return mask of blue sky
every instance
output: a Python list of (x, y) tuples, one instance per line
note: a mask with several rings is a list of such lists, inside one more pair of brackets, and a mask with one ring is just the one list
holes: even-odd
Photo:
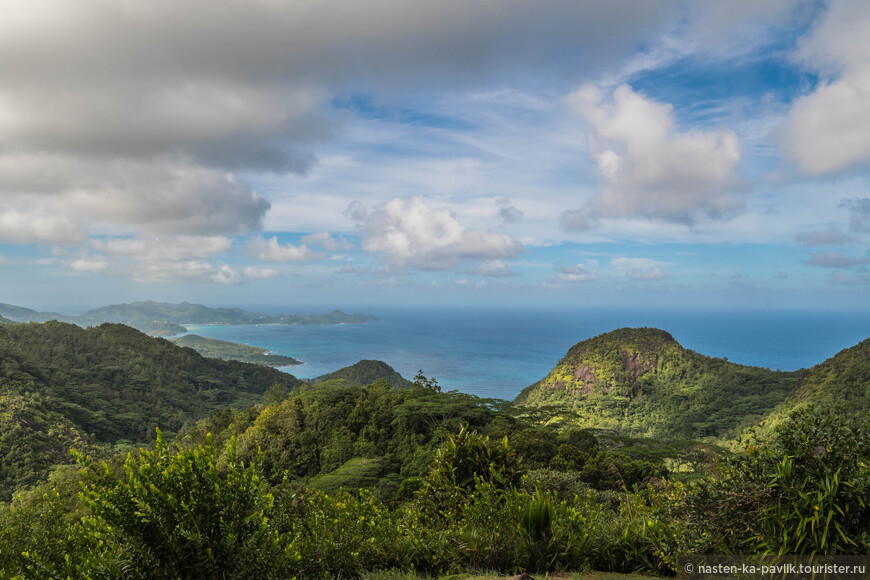
[(436, 304), (867, 309), (870, 289), (870, 9), (865, 2), (739, 1), (730, 2), (630, 1), (617, 2), (349, 0), (310, 2), (116, 2), (41, 0), (9, 7), (0, 26), (0, 302), (69, 310), (144, 299), (284, 307), (290, 312), (330, 307)]

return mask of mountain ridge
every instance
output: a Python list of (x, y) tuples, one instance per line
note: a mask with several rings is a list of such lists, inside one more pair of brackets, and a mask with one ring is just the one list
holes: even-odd
[(53, 320), (84, 326), (94, 326), (105, 323), (121, 323), (155, 336), (169, 336), (187, 332), (186, 324), (272, 324), (305, 325), (361, 324), (377, 321), (376, 317), (360, 313), (347, 314), (337, 309), (322, 315), (270, 315), (247, 311), (240, 308), (214, 308), (188, 302), (175, 303), (162, 303), (149, 300), (130, 303), (110, 305), (90, 310), (81, 315), (71, 316), (53, 312), (42, 312), (19, 306), (0, 303), (0, 315), (14, 322), (45, 322)]

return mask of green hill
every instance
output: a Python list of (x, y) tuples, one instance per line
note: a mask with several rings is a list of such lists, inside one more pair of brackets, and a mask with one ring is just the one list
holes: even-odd
[(321, 376), (311, 380), (316, 383), (332, 380), (343, 380), (347, 386), (360, 386), (372, 384), (379, 379), (385, 379), (391, 386), (397, 388), (408, 388), (414, 386), (412, 382), (406, 379), (385, 362), (374, 360), (361, 360), (355, 364)]
[(545, 378), (522, 391), (515, 401), (520, 406), (544, 408), (570, 422), (584, 427), (610, 429), (625, 435), (673, 439), (690, 439), (733, 436), (748, 426), (756, 423), (794, 392), (799, 375), (739, 365), (720, 358), (711, 358), (684, 348), (667, 332), (650, 328), (622, 328), (576, 344)]
[(18, 306), (8, 304), (0, 303), (0, 316), (3, 316), (13, 320), (20, 321), (30, 320), (31, 318), (40, 314), (38, 311)]
[(870, 337), (855, 346), (843, 350), (829, 359), (811, 368), (802, 375), (793, 394), (780, 404), (767, 419), (767, 427), (771, 427), (781, 422), (794, 410), (812, 405), (822, 410), (842, 410), (852, 413), (870, 412)]
[(214, 339), (192, 334), (180, 337), (168, 339), (177, 345), (192, 348), (205, 357), (233, 360), (268, 366), (287, 366), (304, 364), (300, 361), (291, 357), (271, 354), (267, 349), (249, 345)]
[(86, 329), (60, 322), (0, 325), (0, 497), (8, 497), (9, 491), (19, 484), (44, 477), (54, 464), (72, 461), (67, 451), (73, 443), (89, 446), (107, 443), (143, 443), (153, 439), (156, 426), (171, 436), (184, 425), (223, 407), (247, 408), (261, 401), (266, 389), (277, 383), (286, 388), (297, 387), (301, 382), (291, 375), (272, 369), (239, 362), (204, 358), (192, 349), (179, 347), (163, 339), (151, 338), (130, 327), (108, 324)]

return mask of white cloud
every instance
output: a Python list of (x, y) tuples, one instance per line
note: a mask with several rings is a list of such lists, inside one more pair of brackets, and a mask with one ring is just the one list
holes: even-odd
[(863, 198), (855, 200), (847, 200), (843, 205), (848, 206), (852, 215), (850, 222), (850, 230), (854, 232), (863, 233), (870, 233), (870, 198)]
[(424, 270), (441, 270), (451, 268), (466, 260), (492, 260), (514, 257), (523, 250), (522, 245), (506, 235), (467, 228), (458, 221), (451, 211), (445, 208), (431, 209), (420, 196), (408, 200), (394, 199), (378, 206), (366, 214), (360, 225), (363, 240), (362, 247), (366, 252), (381, 254), (392, 266), (403, 267), (410, 266)]
[(783, 149), (802, 171), (811, 174), (831, 174), (870, 162), (870, 88), (870, 46), (865, 39), (870, 24), (870, 8), (865, 2), (848, 2), (835, 0), (829, 3), (812, 32), (802, 39), (795, 55), (796, 60), (821, 74), (821, 82), (812, 92), (795, 100), (789, 115), (788, 124), (782, 140)]
[(363, 266), (358, 266), (350, 264), (344, 264), (335, 272), (343, 274), (364, 274), (370, 272), (370, 268)]
[(270, 268), (246, 267), (243, 271), (245, 277), (252, 279), (264, 279), (276, 277), (280, 275), (277, 270)]
[(506, 263), (501, 260), (491, 260), (479, 264), (466, 272), (468, 273), (486, 277), (505, 277), (518, 275), (510, 269)]
[(814, 230), (799, 232), (795, 235), (795, 239), (800, 245), (807, 246), (841, 245), (853, 241), (849, 236), (834, 226), (824, 230)]
[(562, 229), (569, 232), (580, 232), (589, 230), (593, 224), (587, 216), (585, 211), (580, 210), (565, 210), (559, 217), (559, 224)]
[(614, 90), (612, 102), (606, 102), (604, 95), (598, 88), (586, 85), (570, 95), (566, 100), (573, 110), (587, 122), (590, 128), (590, 149), (598, 167), (599, 185), (591, 205), (593, 215), (601, 217), (643, 217), (682, 223), (693, 223), (700, 217), (721, 218), (732, 214), (742, 207), (742, 201), (736, 193), (742, 185), (737, 171), (740, 160), (740, 144), (737, 135), (730, 129), (678, 131), (671, 105), (652, 101), (623, 84)]
[(276, 235), (267, 240), (261, 237), (254, 238), (248, 243), (247, 248), (249, 254), (259, 260), (277, 262), (298, 262), (319, 259), (323, 257), (321, 253), (312, 252), (309, 247), (303, 244), (298, 246), (290, 244), (283, 245), (279, 243)]
[(329, 251), (348, 250), (353, 249), (354, 245), (341, 236), (339, 239), (334, 238), (330, 232), (318, 232), (301, 237), (302, 244), (313, 246), (319, 246)]
[(107, 270), (110, 266), (110, 264), (103, 256), (91, 256), (87, 257), (81, 258), (70, 263), (70, 267), (75, 271), (88, 272), (98, 272)]
[(634, 280), (641, 281), (654, 281), (666, 279), (667, 275), (662, 268), (669, 264), (646, 258), (634, 258), (620, 257), (612, 260), (609, 265), (611, 271), (614, 275), (621, 276)]
[(93, 249), (101, 253), (101, 258), (108, 263), (102, 270), (128, 277), (137, 282), (166, 282), (189, 281), (228, 283), (237, 283), (239, 279), (238, 274), (227, 265), (216, 265), (210, 260), (226, 253), (231, 249), (232, 243), (230, 239), (222, 236), (162, 236), (142, 238), (138, 237), (95, 239), (90, 244)]
[(832, 283), (837, 285), (858, 286), (870, 285), (870, 272), (865, 271), (852, 274), (839, 271), (835, 271), (828, 280)]
[(230, 250), (232, 243), (230, 239), (222, 236), (167, 236), (150, 238), (109, 238), (102, 240), (95, 240), (90, 243), (93, 248), (104, 253), (140, 260), (157, 261), (179, 261), (208, 258), (217, 255), (224, 254)]
[(241, 279), (237, 272), (227, 265), (222, 265), (216, 269), (208, 276), (212, 281), (223, 284), (238, 284)]
[(7, 263), (8, 261), (6, 257), (1, 255), (0, 256), (0, 265), (3, 265)]
[(805, 264), (815, 266), (833, 268), (850, 268), (854, 266), (870, 263), (870, 258), (854, 258), (843, 254), (837, 251), (823, 251), (811, 254), (810, 259), (804, 261)]
[(242, 181), (225, 172), (209, 168), (199, 168), (183, 160), (168, 158), (153, 160), (114, 159), (109, 160), (91, 156), (75, 157), (62, 154), (9, 152), (0, 147), (0, 198), (8, 198), (7, 209), (0, 208), (0, 214), (6, 215), (4, 221), (23, 221), (27, 227), (6, 227), (7, 232), (17, 232), (15, 240), (21, 243), (51, 241), (81, 240), (89, 229), (106, 225), (147, 234), (236, 234), (258, 230), (270, 204)]
[(563, 267), (559, 266), (556, 267), (556, 275), (548, 278), (547, 282), (551, 284), (566, 284), (592, 282), (598, 280), (598, 273), (594, 264), (587, 265), (581, 263)]
[(80, 242), (85, 239), (86, 231), (81, 225), (74, 223), (63, 215), (41, 208), (35, 209), (5, 208), (0, 207), (0, 243), (58, 243), (62, 244)]
[(504, 224), (516, 224), (523, 220), (525, 213), (516, 207), (509, 198), (501, 198), (496, 200), (496, 203), (498, 207), (498, 216)]

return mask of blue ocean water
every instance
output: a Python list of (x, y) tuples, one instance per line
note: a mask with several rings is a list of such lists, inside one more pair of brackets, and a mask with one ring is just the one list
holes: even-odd
[(250, 344), (305, 361), (304, 365), (282, 368), (300, 378), (313, 378), (365, 359), (382, 359), (410, 380), (421, 370), (427, 377), (436, 378), (444, 390), (454, 389), (484, 397), (512, 399), (525, 387), (544, 377), (574, 343), (620, 327), (657, 327), (668, 331), (685, 347), (709, 356), (724, 357), (741, 364), (791, 371), (813, 366), (870, 336), (870, 312), (825, 311), (673, 310), (580, 309), (523, 309), (423, 308), (419, 309), (361, 310), (379, 317), (379, 322), (357, 325), (315, 326), (249, 325), (188, 326), (192, 333), (219, 339)]

